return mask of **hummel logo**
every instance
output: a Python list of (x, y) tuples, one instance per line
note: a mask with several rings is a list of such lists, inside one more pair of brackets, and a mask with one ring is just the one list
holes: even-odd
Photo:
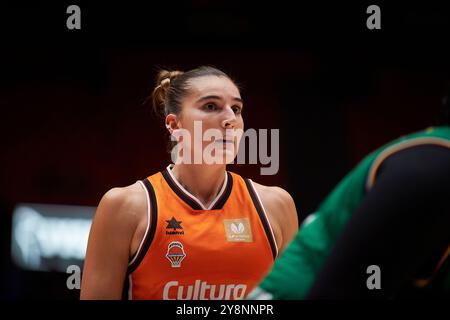
[(184, 235), (184, 231), (175, 231), (178, 229), (183, 229), (181, 225), (182, 221), (177, 221), (173, 216), (170, 220), (166, 220), (166, 221), (168, 224), (166, 228), (167, 229), (173, 229), (173, 231), (170, 231), (166, 230), (166, 235)]

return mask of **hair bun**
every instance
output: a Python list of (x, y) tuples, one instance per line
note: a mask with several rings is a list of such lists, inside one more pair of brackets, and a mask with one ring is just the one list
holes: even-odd
[(171, 86), (170, 85), (170, 78), (166, 78), (164, 79), (160, 82), (160, 86), (165, 87)]
[(180, 71), (174, 71), (162, 70), (158, 72), (156, 79), (156, 86), (153, 91), (152, 95), (153, 109), (157, 114), (164, 116), (166, 112), (165, 107), (166, 109), (165, 102), (167, 97), (167, 93), (170, 89), (170, 85), (173, 80), (184, 72)]

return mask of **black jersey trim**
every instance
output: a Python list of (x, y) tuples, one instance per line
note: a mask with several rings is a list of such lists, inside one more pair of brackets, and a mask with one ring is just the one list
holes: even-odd
[(177, 196), (190, 206), (192, 209), (197, 210), (202, 210), (202, 207), (194, 200), (185, 194), (177, 185), (173, 180), (167, 170), (162, 171), (162, 174), (165, 180), (169, 186), (177, 195)]
[(211, 210), (215, 210), (222, 209), (224, 205), (228, 199), (232, 191), (233, 183), (233, 179), (231, 174), (228, 171), (226, 172), (228, 177), (227, 179), (227, 183), (226, 188), (224, 192), (211, 209)]
[(270, 245), (274, 260), (277, 256), (277, 248), (275, 240), (269, 226), (269, 221), (267, 221), (266, 217), (260, 203), (259, 202), (255, 191), (249, 179), (244, 179), (246, 185), (254, 205), (257, 211), (259, 216), (265, 232)]
[[(150, 204), (150, 223), (149, 230), (144, 241), (140, 251), (138, 252), (130, 258), (130, 262), (134, 259), (133, 263), (129, 265), (128, 270), (128, 274), (132, 273), (139, 265), (142, 260), (146, 254), (153, 240), (156, 231), (157, 223), (157, 202), (155, 192), (153, 187), (148, 179), (144, 179), (143, 182), (147, 190), (149, 196)], [(137, 257), (135, 257), (137, 253)]]
[(229, 197), (231, 193), (233, 184), (233, 180), (231, 175), (228, 171), (226, 172), (227, 176), (227, 184), (223, 193), (220, 197), (216, 202), (212, 208), (208, 209), (204, 209), (200, 204), (185, 193), (177, 184), (172, 177), (168, 171), (170, 169), (166, 169), (161, 172), (165, 180), (171, 189), (176, 193), (178, 197), (182, 200), (194, 210), (213, 210), (222, 209), (224, 205)]

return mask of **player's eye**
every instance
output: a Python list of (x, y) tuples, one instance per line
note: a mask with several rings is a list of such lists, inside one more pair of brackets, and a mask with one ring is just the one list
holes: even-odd
[(217, 108), (216, 104), (212, 103), (208, 103), (204, 105), (204, 109), (208, 111), (213, 111), (217, 110)]
[(240, 114), (242, 111), (242, 107), (235, 105), (237, 106), (233, 106), (232, 109), (233, 110), (235, 114)]

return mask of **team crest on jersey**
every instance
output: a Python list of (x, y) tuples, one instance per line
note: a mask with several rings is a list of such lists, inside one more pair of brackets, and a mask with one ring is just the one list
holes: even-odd
[(243, 218), (241, 219), (224, 219), (224, 224), (226, 236), (228, 242), (251, 242), (253, 241), (252, 237), (252, 233), (250, 225), (248, 218)]
[[(184, 233), (183, 229), (181, 225), (182, 221), (177, 221), (175, 217), (173, 217), (169, 220), (167, 220), (165, 221), (169, 224), (166, 227), (166, 235), (184, 235)], [(179, 229), (181, 229), (181, 231), (176, 231)]]
[(169, 243), (168, 248), (166, 255), (166, 257), (170, 262), (172, 267), (176, 268), (181, 267), (181, 263), (184, 259), (186, 255), (184, 251), (183, 245), (179, 242), (178, 241), (174, 241)]

